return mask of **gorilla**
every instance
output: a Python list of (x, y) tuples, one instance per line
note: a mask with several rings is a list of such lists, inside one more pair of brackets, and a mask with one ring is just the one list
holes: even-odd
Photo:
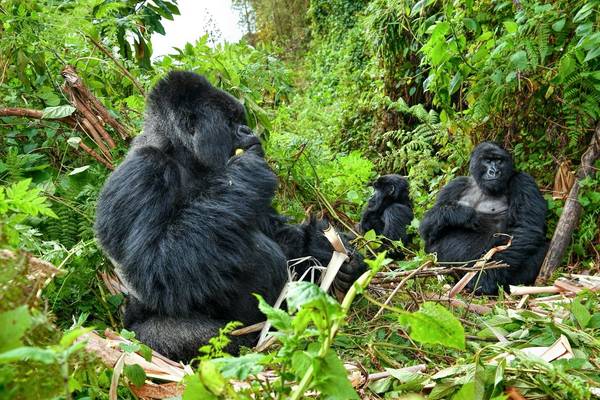
[[(287, 259), (311, 255), (326, 266), (334, 250), (321, 231), (323, 222), (313, 221), (300, 225), (292, 225), (272, 208), (272, 202), (277, 186), (276, 176), (267, 165), (259, 139), (247, 126), (243, 106), (230, 95), (214, 87), (202, 76), (189, 72), (178, 71), (170, 73), (156, 85), (148, 96), (143, 133), (135, 139), (124, 161), (109, 177), (98, 199), (95, 229), (97, 238), (104, 251), (115, 264), (120, 277), (129, 289), (124, 321), (125, 327), (135, 332), (138, 339), (171, 359), (188, 361), (198, 354), (198, 349), (230, 321), (240, 321), (247, 325), (265, 320), (252, 293), (259, 293), (271, 304), (275, 301), (288, 278)], [(365, 268), (358, 255), (343, 265), (334, 285), (344, 291)], [(227, 350), (235, 354), (240, 345), (252, 346), (255, 336), (234, 337)]]
[(532, 284), (536, 278), (547, 248), (545, 219), (547, 206), (534, 180), (529, 174), (515, 171), (511, 155), (496, 142), (482, 142), (473, 150), (470, 159), (469, 171), (471, 176), (455, 178), (440, 191), (435, 204), (425, 215), (420, 227), (420, 233), (425, 243), (425, 251), (437, 253), (438, 260), (442, 262), (465, 262), (479, 259), (491, 248), (507, 242), (507, 238), (494, 234), (503, 233), (512, 236), (512, 244), (508, 249), (494, 254), (493, 259), (508, 264), (508, 268), (483, 271), (470, 282), (468, 288), (478, 294), (496, 294), (500, 285), (507, 291), (509, 285)]
[[(406, 229), (413, 219), (412, 203), (409, 197), (409, 190), (408, 181), (400, 175), (392, 174), (379, 177), (373, 184), (375, 192), (368, 202), (368, 204), (361, 218), (359, 230), (363, 233), (373, 229), (376, 234), (384, 236), (391, 241), (401, 240), (405, 245), (409, 243), (409, 238)], [(393, 258), (400, 258), (404, 254), (397, 252), (392, 252)], [(392, 243), (384, 243), (384, 248), (389, 248)]]

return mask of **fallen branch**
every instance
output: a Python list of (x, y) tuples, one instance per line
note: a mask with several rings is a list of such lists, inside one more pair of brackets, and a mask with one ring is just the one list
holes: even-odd
[(474, 312), (480, 315), (484, 315), (488, 314), (492, 312), (492, 308), (484, 305), (469, 303), (459, 299), (441, 295), (431, 295), (427, 296), (427, 300), (437, 301), (442, 302), (447, 302), (451, 306), (455, 307), (464, 308), (468, 311)]
[[(465, 264), (464, 266), (454, 267), (432, 267), (419, 271), (415, 273), (416, 270), (404, 271), (378, 272), (371, 282), (371, 286), (376, 285), (388, 284), (402, 281), (407, 276), (411, 274), (413, 278), (430, 277), (448, 275), (453, 275), (457, 273), (466, 273), (474, 271), (474, 267), (469, 267)], [(502, 268), (508, 268), (507, 264), (497, 261), (490, 261), (481, 268), (478, 268), (476, 272), (483, 270), (497, 269)]]
[[(0, 108), (0, 117), (23, 117), (43, 120), (43, 111), (34, 109), (16, 108)], [(84, 151), (111, 170), (115, 167), (107, 160), (80, 140), (78, 146)], [(48, 121), (53, 122), (57, 121), (65, 124), (72, 128), (77, 130), (83, 133), (87, 133), (74, 117), (70, 116), (56, 119), (48, 119)]]
[(598, 123), (593, 134), (590, 144), (581, 159), (580, 167), (577, 174), (577, 178), (570, 191), (562, 212), (545, 258), (542, 265), (537, 279), (535, 284), (543, 285), (550, 277), (560, 263), (567, 248), (571, 241), (572, 235), (578, 224), (582, 211), (582, 207), (578, 200), (580, 187), (579, 183), (594, 171), (594, 165), (600, 156), (600, 123)]
[(384, 302), (373, 318), (371, 320), (378, 318), (383, 312), (385, 308), (390, 302), (393, 298), (404, 285), (405, 283), (413, 277), (420, 271), (422, 271), (429, 267), (433, 265), (433, 261), (427, 261), (420, 266), (416, 269), (411, 271), (393, 290)]
[(57, 268), (53, 264), (35, 257), (24, 251), (15, 252), (8, 250), (0, 250), (0, 269), (5, 270), (7, 262), (22, 263), (24, 272), (30, 284), (25, 288), (29, 298), (29, 303), (37, 302), (41, 297), (42, 290), (55, 276), (65, 272)]
[(522, 296), (535, 294), (539, 294), (558, 293), (561, 291), (558, 287), (552, 286), (517, 286), (509, 285), (511, 296)]
[(448, 297), (452, 298), (466, 287), (469, 282), (479, 273), (488, 261), (492, 258), (494, 254), (505, 250), (511, 246), (512, 242), (512, 238), (511, 236), (507, 244), (498, 246), (492, 248), (485, 254), (481, 260), (477, 261), (473, 267), (475, 271), (469, 272), (462, 277), (456, 284), (448, 293)]

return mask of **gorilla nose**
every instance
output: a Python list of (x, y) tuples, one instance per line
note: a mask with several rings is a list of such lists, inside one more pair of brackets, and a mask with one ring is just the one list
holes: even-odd
[(490, 178), (495, 178), (499, 176), (499, 170), (495, 168), (490, 168), (487, 173)]
[(240, 125), (237, 131), (238, 135), (243, 136), (253, 135), (254, 134), (252, 130), (247, 126), (243, 125)]

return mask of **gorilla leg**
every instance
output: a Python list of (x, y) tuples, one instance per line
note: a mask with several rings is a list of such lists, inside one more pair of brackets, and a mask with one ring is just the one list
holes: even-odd
[[(509, 293), (509, 285), (529, 285), (534, 283), (536, 279), (545, 256), (548, 245), (540, 247), (533, 255), (525, 255), (519, 264), (509, 266), (508, 268), (494, 269), (484, 271), (473, 279), (467, 287), (471, 290), (473, 290), (478, 294), (497, 294), (499, 286)], [(497, 253), (500, 257), (502, 253)]]
[[(125, 315), (125, 328), (135, 332), (136, 338), (159, 353), (173, 360), (188, 362), (199, 354), (198, 349), (209, 342), (210, 338), (218, 335), (220, 329), (224, 327), (229, 321), (225, 320), (219, 320), (203, 314), (197, 313), (184, 317), (166, 316), (146, 310), (135, 298), (128, 298)], [(257, 338), (256, 333), (240, 336), (230, 336), (231, 343), (223, 350), (230, 354), (238, 354), (240, 346), (253, 347)]]

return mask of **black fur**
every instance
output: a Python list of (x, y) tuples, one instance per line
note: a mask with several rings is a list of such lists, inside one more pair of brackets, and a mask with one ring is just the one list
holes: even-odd
[[(270, 206), (277, 186), (277, 178), (265, 162), (259, 140), (245, 124), (245, 114), (242, 105), (227, 93), (213, 87), (204, 77), (188, 72), (172, 72), (159, 82), (149, 95), (143, 134), (136, 138), (125, 160), (108, 179), (99, 198), (95, 228), (98, 240), (107, 254), (119, 267), (119, 274), (130, 290), (125, 315), (125, 326), (136, 332), (138, 338), (166, 356), (178, 360), (188, 360), (197, 355), (197, 349), (230, 320), (251, 324), (264, 320), (251, 293), (261, 294), (268, 302), (273, 303), (287, 280), (286, 259), (315, 254), (327, 264), (332, 248), (314, 224), (290, 225)], [(236, 352), (239, 344), (250, 345), (255, 337), (236, 337), (229, 351)], [(340, 277), (343, 286), (358, 274), (353, 272), (351, 277)], [(352, 272), (355, 266), (349, 263), (343, 269)], [(246, 149), (241, 155), (234, 155), (237, 148)]]
[[(394, 174), (390, 174), (379, 177), (373, 185), (375, 191), (372, 197), (369, 199), (367, 207), (363, 213), (360, 223), (360, 230), (363, 234), (370, 230), (374, 230), (376, 234), (384, 236), (393, 241), (401, 240), (403, 244), (407, 245), (409, 241), (407, 231), (407, 227), (411, 222), (413, 218), (412, 202), (409, 197), (409, 188), (407, 180), (399, 175)], [(403, 253), (393, 252), (391, 255), (395, 258), (399, 258), (403, 257)], [(385, 248), (390, 247), (387, 244)]]
[[(445, 186), (439, 194), (435, 204), (425, 215), (420, 227), (420, 233), (425, 242), (425, 250), (437, 253), (438, 261), (458, 262), (478, 259), (490, 248), (508, 242), (506, 237), (494, 237), (494, 233), (501, 232), (513, 236), (512, 245), (506, 250), (495, 254), (493, 259), (507, 263), (510, 268), (485, 271), (471, 281), (469, 288), (483, 294), (496, 294), (499, 285), (508, 291), (508, 285), (530, 284), (535, 281), (546, 251), (546, 224), (545, 219), (547, 206), (533, 178), (526, 173), (514, 171), (512, 157), (499, 145), (492, 142), (483, 142), (475, 148), (471, 155), (470, 166), (471, 177), (458, 177)], [(478, 280), (478, 287), (473, 287)]]

